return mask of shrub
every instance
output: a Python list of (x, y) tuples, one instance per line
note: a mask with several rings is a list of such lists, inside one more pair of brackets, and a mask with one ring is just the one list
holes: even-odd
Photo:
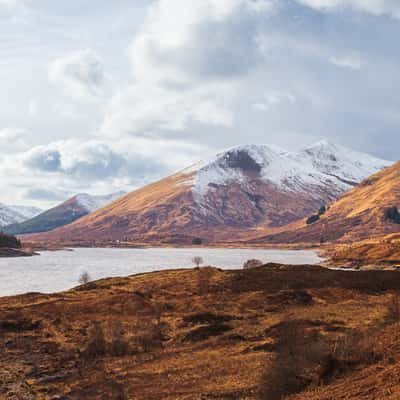
[(192, 244), (195, 245), (202, 245), (203, 241), (203, 239), (197, 237), (192, 239)]
[(212, 273), (212, 272), (211, 268), (207, 267), (202, 267), (204, 268), (199, 268), (197, 278), (198, 293), (201, 295), (205, 295), (208, 294), (210, 286), (210, 281)]
[(91, 278), (88, 272), (86, 272), (86, 271), (82, 273), (79, 278), (78, 282), (82, 285), (84, 285), (90, 282), (91, 280)]
[(255, 259), (248, 259), (243, 265), (243, 269), (249, 269), (259, 267), (263, 265), (263, 262), (261, 260)]
[(86, 347), (83, 352), (83, 357), (86, 359), (95, 359), (106, 354), (107, 350), (107, 344), (105, 338), (103, 329), (100, 322), (94, 320), (88, 343)]
[(0, 232), (0, 247), (15, 248), (21, 248), (21, 242), (15, 237), (11, 235), (8, 235), (2, 232)]
[(312, 224), (316, 222), (320, 219), (320, 215), (316, 214), (314, 215), (313, 215), (308, 218), (307, 217), (306, 224), (308, 225)]
[(382, 359), (383, 350), (377, 345), (376, 338), (367, 332), (353, 332), (329, 342), (327, 338), (315, 332), (307, 335), (304, 326), (304, 321), (296, 320), (280, 323), (277, 335), (276, 352), (272, 362), (268, 363), (263, 375), (260, 387), (260, 400), (280, 400), (286, 398), (286, 396), (301, 392), (311, 385), (320, 385), (328, 383), (334, 378), (353, 370), (358, 365), (368, 365), (378, 362)]
[(305, 337), (304, 330), (300, 321), (289, 321), (280, 326), (276, 353), (271, 363), (269, 363), (263, 375), (260, 389), (260, 399), (265, 400), (280, 400), (289, 395), (297, 393), (303, 390), (311, 383), (311, 379), (308, 373), (316, 367), (326, 355), (326, 350), (324, 345), (319, 337)]
[(115, 356), (119, 357), (127, 355), (130, 353), (129, 343), (124, 339), (122, 325), (119, 323), (114, 323), (110, 329), (110, 335), (111, 339), (110, 343), (108, 347), (109, 348), (108, 352), (111, 356)]
[(400, 299), (398, 294), (393, 294), (391, 298), (387, 307), (387, 312), (386, 317), (389, 322), (393, 322), (394, 323), (400, 321)]
[(327, 210), (325, 205), (324, 205), (322, 206), (321, 206), (318, 212), (318, 216), (319, 214), (320, 216), (326, 213)]
[(164, 331), (168, 325), (159, 321), (156, 322), (152, 321), (142, 321), (141, 327), (141, 331), (136, 338), (137, 343), (143, 352), (147, 353), (155, 349), (162, 348), (163, 346), (164, 335)]

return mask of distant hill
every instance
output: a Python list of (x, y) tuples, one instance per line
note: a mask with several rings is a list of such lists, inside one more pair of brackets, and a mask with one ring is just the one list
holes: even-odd
[(200, 163), (171, 176), (137, 190), (67, 226), (34, 238), (35, 240), (103, 243), (116, 241), (148, 243), (195, 244), (210, 242), (238, 240), (252, 236), (281, 231), (289, 224), (303, 219), (325, 204), (332, 202), (368, 176), (391, 164), (390, 162), (323, 141), (295, 153), (288, 152), (274, 146), (264, 145), (247, 145), (235, 147), (215, 156), (211, 161)]
[(35, 207), (21, 206), (13, 206), (2, 204), (0, 202), (0, 228), (10, 224), (19, 223), (29, 219), (41, 213), (43, 210)]
[(42, 213), (30, 219), (20, 223), (9, 225), (3, 228), (6, 233), (13, 234), (26, 234), (42, 232), (47, 232), (59, 227), (66, 225), (88, 214), (122, 196), (125, 192), (120, 192), (103, 196), (93, 196), (86, 194), (79, 194), (67, 200), (61, 204)]

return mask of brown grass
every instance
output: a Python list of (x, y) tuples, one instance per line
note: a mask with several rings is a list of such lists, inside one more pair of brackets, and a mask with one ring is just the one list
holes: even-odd
[[(206, 296), (198, 293), (198, 270), (181, 270), (139, 275), (123, 279), (115, 278), (92, 282), (90, 287), (52, 295), (33, 294), (0, 299), (0, 320), (9, 322), (0, 326), (0, 398), (13, 399), (7, 394), (15, 390), (20, 398), (48, 400), (63, 396), (72, 400), (125, 398), (142, 400), (153, 399), (181, 400), (204, 399), (257, 399), (264, 388), (275, 384), (282, 394), (290, 393), (300, 399), (326, 400), (333, 393), (336, 398), (371, 400), (386, 397), (386, 391), (398, 388), (400, 341), (397, 322), (387, 322), (388, 307), (394, 294), (400, 294), (400, 283), (397, 272), (342, 272), (307, 266), (285, 267), (276, 264), (254, 269), (233, 271), (209, 270), (210, 282)], [(297, 371), (295, 383), (288, 380), (294, 367)]]

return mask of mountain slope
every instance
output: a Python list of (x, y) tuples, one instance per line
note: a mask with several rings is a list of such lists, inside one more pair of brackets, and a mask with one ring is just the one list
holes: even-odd
[(390, 163), (325, 142), (321, 142), (297, 153), (289, 153), (274, 146), (258, 145), (239, 146), (218, 155), (208, 163), (201, 163), (162, 180), (135, 191), (72, 224), (45, 235), (40, 235), (32, 239), (39, 240), (68, 241), (93, 244), (120, 241), (135, 243), (191, 243), (195, 237), (211, 242), (233, 240), (282, 230), (285, 225), (300, 220), (322, 205), (335, 199), (371, 173), (386, 166)]
[(0, 227), (12, 224), (19, 223), (34, 217), (42, 212), (42, 210), (38, 208), (34, 207), (20, 206), (12, 206), (0, 204)]
[(109, 195), (101, 196), (91, 196), (87, 194), (79, 194), (71, 198), (59, 205), (21, 223), (9, 225), (4, 228), (4, 231), (11, 234), (21, 234), (41, 232), (46, 232), (56, 228), (70, 223), (90, 213), (124, 194), (123, 191)]
[(327, 241), (356, 242), (362, 240), (381, 237), (388, 234), (400, 232), (400, 215), (397, 209), (400, 205), (400, 161), (392, 166), (362, 181), (360, 185), (345, 194), (328, 208), (327, 212), (321, 216), (317, 222), (308, 225), (303, 221), (302, 225), (291, 231), (283, 232), (258, 239), (259, 242), (287, 243), (298, 242), (312, 242)]

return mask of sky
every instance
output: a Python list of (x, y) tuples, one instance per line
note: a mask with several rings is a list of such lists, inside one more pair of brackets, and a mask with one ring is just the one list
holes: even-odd
[(132, 190), (232, 146), (253, 143), (269, 143), (292, 151), (324, 139), (389, 160), (398, 160), (400, 112), (400, 0), (68, 0), (0, 0), (0, 202), (49, 207), (76, 193), (104, 194), (122, 190)]

